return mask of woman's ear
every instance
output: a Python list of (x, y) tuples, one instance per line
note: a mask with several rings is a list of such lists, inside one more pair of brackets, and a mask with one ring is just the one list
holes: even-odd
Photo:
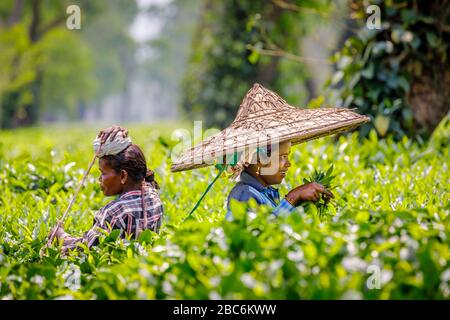
[(120, 180), (122, 185), (126, 184), (128, 179), (128, 173), (127, 171), (122, 169), (120, 173)]

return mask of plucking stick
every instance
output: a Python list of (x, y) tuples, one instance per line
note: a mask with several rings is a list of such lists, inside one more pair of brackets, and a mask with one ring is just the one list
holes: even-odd
[[(87, 170), (85, 171), (84, 175), (75, 192), (70, 202), (63, 215), (59, 220), (56, 226), (50, 236), (48, 241), (46, 245), (47, 247), (51, 245), (54, 238), (58, 230), (65, 219), (67, 215), (74, 203), (77, 197), (79, 192), (85, 181), (91, 169), (94, 164), (100, 149), (97, 152), (94, 156), (89, 165)], [(42, 250), (41, 253), (42, 255)]]

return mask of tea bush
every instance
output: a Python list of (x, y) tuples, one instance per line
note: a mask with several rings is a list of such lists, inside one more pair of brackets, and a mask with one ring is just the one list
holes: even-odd
[[(130, 136), (144, 149), (149, 166), (155, 170), (165, 211), (164, 222), (159, 235), (146, 230), (137, 241), (120, 240), (115, 232), (103, 237), (99, 246), (62, 256), (56, 247), (49, 249), (46, 257), (40, 257), (39, 252), (49, 232), (63, 212), (92, 155), (92, 139), (96, 133), (92, 128), (78, 127), (65, 128), (53, 127), (0, 132), (0, 297), (7, 299), (444, 299), (450, 298), (449, 199), (449, 121), (447, 117), (428, 142), (420, 144), (404, 138), (396, 143), (390, 138), (379, 140), (373, 130), (367, 139), (358, 139), (357, 133), (337, 138), (329, 137), (292, 147), (291, 159), (292, 165), (285, 181), (280, 187), (281, 195), (300, 183), (317, 169), (324, 170), (334, 164), (333, 170), (336, 200), (326, 216), (300, 207), (296, 213), (275, 218), (263, 206), (250, 213), (241, 205), (233, 203), (235, 221), (225, 221), (225, 200), (234, 183), (226, 178), (219, 179), (192, 217), (183, 221), (216, 173), (213, 167), (174, 174), (170, 173), (170, 128), (129, 126)], [(99, 171), (95, 166), (64, 225), (67, 232), (80, 235), (89, 228), (95, 211), (112, 199), (103, 197), (97, 182)]]

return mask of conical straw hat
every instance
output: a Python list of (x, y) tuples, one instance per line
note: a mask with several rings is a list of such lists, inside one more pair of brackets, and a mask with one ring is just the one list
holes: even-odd
[(172, 172), (188, 170), (213, 165), (215, 160), (223, 161), (225, 155), (229, 158), (236, 152), (242, 151), (249, 147), (260, 146), (265, 146), (276, 141), (280, 143), (286, 141), (291, 141), (292, 145), (340, 132), (350, 130), (362, 124), (370, 121), (369, 117), (358, 114), (346, 108), (331, 108), (301, 109), (291, 106), (278, 95), (259, 84), (255, 85), (249, 90), (241, 104), (236, 117), (229, 127), (203, 141), (194, 147), (184, 152), (171, 167)]

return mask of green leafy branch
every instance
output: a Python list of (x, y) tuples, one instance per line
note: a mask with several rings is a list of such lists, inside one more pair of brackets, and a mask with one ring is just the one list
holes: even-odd
[[(321, 184), (325, 188), (330, 191), (338, 186), (331, 183), (335, 177), (333, 174), (334, 166), (335, 165), (331, 165), (327, 171), (321, 171), (315, 170), (313, 174), (309, 177), (303, 179), (304, 184), (314, 182)], [(324, 217), (329, 215), (329, 205), (331, 199), (322, 194), (322, 198), (318, 202), (314, 203), (311, 202), (311, 204), (314, 204), (317, 209), (318, 213), (320, 217)], [(306, 209), (308, 210), (309, 206), (307, 204)]]

